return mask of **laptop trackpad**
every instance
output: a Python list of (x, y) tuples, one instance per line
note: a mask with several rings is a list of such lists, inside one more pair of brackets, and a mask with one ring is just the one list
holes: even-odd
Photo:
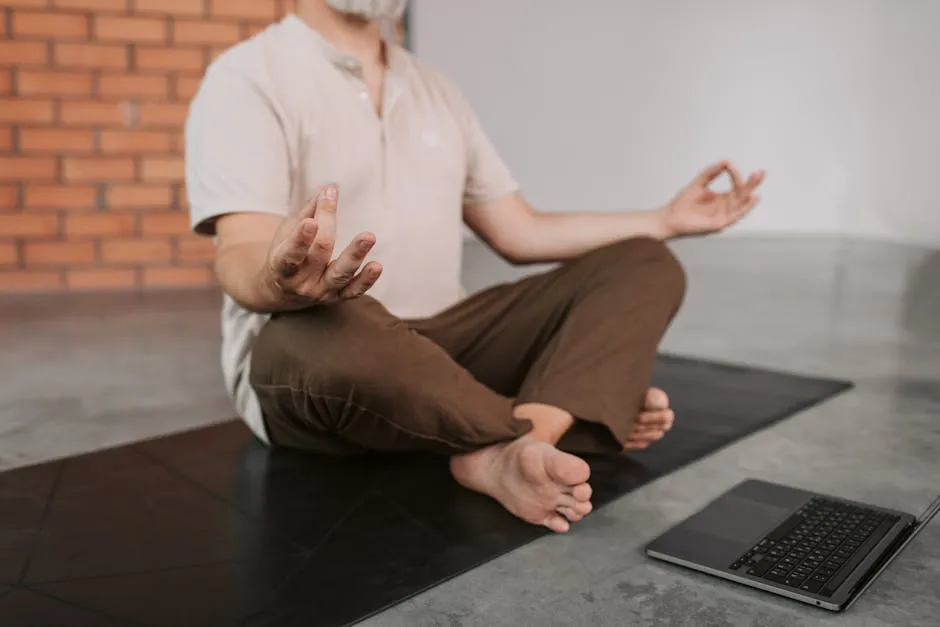
[(729, 495), (719, 499), (688, 520), (688, 527), (698, 532), (732, 541), (750, 543), (767, 534), (783, 521), (791, 510)]

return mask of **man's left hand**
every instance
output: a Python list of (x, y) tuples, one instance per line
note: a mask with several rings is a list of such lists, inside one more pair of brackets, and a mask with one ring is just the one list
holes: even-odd
[[(661, 218), (666, 231), (671, 237), (708, 234), (723, 230), (737, 222), (753, 209), (759, 201), (759, 197), (755, 192), (764, 179), (765, 173), (761, 171), (753, 173), (744, 182), (734, 166), (727, 160), (708, 167), (703, 171), (671, 201), (661, 209)], [(730, 176), (732, 187), (729, 192), (717, 193), (708, 188), (711, 183), (726, 171)]]

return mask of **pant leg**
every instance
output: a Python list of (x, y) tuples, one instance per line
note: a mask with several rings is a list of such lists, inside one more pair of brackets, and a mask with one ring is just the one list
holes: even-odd
[(437, 316), (412, 323), (415, 329), (441, 346), (481, 382), (502, 395), (516, 397), (516, 403), (538, 402), (564, 408), (579, 420), (560, 442), (558, 447), (577, 453), (620, 453), (643, 405), (651, 379), (659, 342), (684, 299), (685, 277), (682, 267), (665, 244), (650, 238), (635, 238), (604, 247), (546, 273), (485, 290)]
[(335, 454), (352, 454), (368, 451), (425, 451), (456, 454), (518, 437), (532, 428), (530, 422), (513, 419), (511, 400), (485, 387), (433, 342), (416, 333), (369, 296), (327, 307), (276, 315), (261, 330), (252, 350), (251, 384), (259, 399), (271, 441), (276, 445)]

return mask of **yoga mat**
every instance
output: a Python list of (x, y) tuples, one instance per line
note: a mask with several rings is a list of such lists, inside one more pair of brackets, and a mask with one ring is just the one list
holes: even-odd
[[(298, 625), (328, 627), (352, 624), (548, 533), (514, 518), (489, 499), (459, 488), (449, 477), (444, 459), (412, 456), (336, 459), (267, 449), (255, 441), (241, 422), (230, 423), (16, 470), (0, 474), (0, 626), (54, 625), (109, 627), (126, 624), (180, 627), (230, 625)], [(645, 452), (606, 459), (590, 459), (597, 507), (756, 431), (851, 387), (848, 383), (670, 356), (660, 357), (654, 382), (669, 392), (678, 417), (674, 430)]]

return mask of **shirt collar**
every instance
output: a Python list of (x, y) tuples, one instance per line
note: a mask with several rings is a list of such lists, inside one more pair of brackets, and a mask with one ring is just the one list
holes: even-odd
[[(318, 51), (326, 56), (329, 61), (341, 70), (362, 78), (362, 65), (356, 57), (339, 49), (314, 29), (309, 26), (295, 14), (288, 14), (281, 23), (291, 32), (296, 34), (298, 39), (306, 42)], [(397, 44), (385, 42), (389, 77), (397, 81), (399, 76), (403, 74), (405, 52)]]

